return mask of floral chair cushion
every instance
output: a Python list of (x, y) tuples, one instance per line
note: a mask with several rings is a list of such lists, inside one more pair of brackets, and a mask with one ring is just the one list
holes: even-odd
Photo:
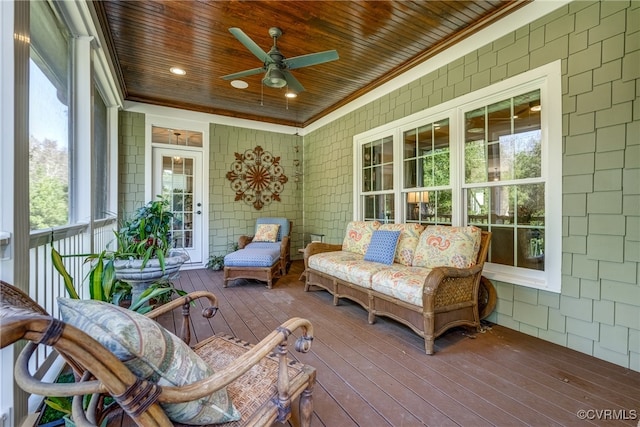
[(342, 250), (355, 253), (362, 255), (366, 253), (369, 244), (374, 231), (380, 227), (380, 222), (376, 221), (367, 222), (363, 221), (352, 221), (347, 226), (346, 234), (343, 241)]
[(476, 264), (476, 260), (481, 241), (481, 230), (475, 226), (462, 227), (458, 227), (434, 225), (429, 225), (421, 235), (418, 243), (413, 261), (413, 266), (432, 268), (440, 266), (462, 268), (468, 268)]
[(382, 224), (378, 230), (398, 230), (401, 232), (395, 254), (394, 262), (402, 264), (406, 266), (411, 266), (417, 245), (421, 234), (425, 228), (423, 225), (416, 223), (407, 223), (403, 224)]
[(277, 242), (278, 233), (280, 226), (279, 224), (259, 224), (255, 235), (252, 241), (257, 242)]
[[(133, 311), (121, 308), (115, 305), (95, 300), (82, 300), (58, 298), (61, 315), (64, 321), (93, 337), (113, 353), (135, 374), (163, 386), (181, 386), (206, 378), (215, 372), (181, 340), (161, 326), (155, 321)], [(196, 425), (202, 425), (240, 420), (240, 414), (233, 406), (226, 389), (217, 391), (206, 397), (191, 402), (170, 404), (161, 404), (170, 419), (175, 422)]]

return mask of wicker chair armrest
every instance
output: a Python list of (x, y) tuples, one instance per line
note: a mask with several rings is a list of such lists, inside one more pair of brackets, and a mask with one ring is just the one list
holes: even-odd
[(285, 235), (282, 239), (280, 248), (281, 256), (282, 257), (286, 257), (289, 255), (290, 247), (290, 237)]
[(202, 312), (202, 316), (206, 318), (211, 318), (217, 313), (218, 307), (217, 297), (213, 293), (206, 291), (195, 291), (160, 306), (146, 314), (147, 317), (154, 319), (161, 315), (172, 311), (180, 307), (182, 308), (183, 321), (181, 327), (179, 335), (183, 342), (189, 344), (191, 337), (191, 308), (196, 306), (192, 303), (201, 298), (208, 299), (209, 304), (204, 306)]
[[(59, 320), (39, 315), (33, 316), (14, 316), (0, 320), (0, 327), (3, 332), (0, 339), (0, 345), (4, 347), (20, 339), (30, 340), (16, 358), (14, 377), (18, 386), (29, 393), (48, 396), (78, 396), (108, 393), (128, 412), (133, 410), (140, 425), (172, 425), (157, 401), (160, 393), (160, 387), (139, 379), (112, 353), (89, 335), (78, 329)], [(29, 360), (40, 344), (49, 345), (65, 356), (72, 359), (82, 366), (90, 366), (92, 375), (97, 379), (71, 383), (47, 383), (31, 374), (29, 367)], [(141, 389), (152, 389), (156, 392), (146, 393), (146, 398), (131, 402), (129, 397)], [(79, 425), (87, 425), (85, 415), (74, 412), (74, 418), (80, 421)]]
[(243, 235), (239, 237), (238, 243), (238, 247), (239, 249), (243, 249), (247, 245), (253, 241), (254, 236), (251, 236)]
[(278, 382), (277, 386), (279, 391), (288, 390), (287, 353), (287, 338), (297, 329), (302, 329), (302, 335), (296, 340), (295, 349), (300, 352), (306, 353), (310, 350), (313, 334), (313, 327), (309, 320), (298, 318), (291, 318), (285, 322), (245, 353), (237, 358), (223, 369), (219, 369), (209, 377), (188, 385), (171, 387), (167, 386), (163, 387), (163, 393), (159, 400), (164, 403), (173, 403), (185, 401), (185, 395), (191, 400), (206, 396), (223, 387), (227, 386), (248, 371), (261, 360), (274, 352), (279, 359)]
[(315, 254), (325, 252), (338, 251), (342, 250), (342, 244), (333, 244), (317, 242), (313, 242), (308, 244), (305, 248), (304, 253), (304, 258), (306, 259)]
[(482, 271), (483, 266), (478, 265), (468, 268), (442, 267), (437, 267), (433, 268), (425, 280), (424, 293), (427, 294), (435, 294), (442, 283), (446, 280), (454, 280), (457, 278), (465, 278), (476, 275), (479, 275)]
[(482, 265), (476, 265), (469, 268), (439, 267), (433, 268), (425, 280), (423, 302), (425, 305), (430, 303), (426, 301), (433, 301), (435, 307), (449, 306), (462, 303), (471, 302), (477, 298), (477, 290), (483, 267)]

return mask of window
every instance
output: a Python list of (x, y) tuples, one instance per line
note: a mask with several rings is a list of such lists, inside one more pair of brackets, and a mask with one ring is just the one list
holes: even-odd
[(417, 222), (425, 224), (451, 224), (452, 218), (452, 198), (450, 172), (451, 153), (450, 148), (450, 133), (449, 118), (416, 127), (403, 131), (403, 189), (406, 195), (405, 222)]
[(93, 217), (95, 219), (105, 219), (110, 216), (109, 205), (109, 177), (110, 159), (108, 133), (108, 109), (98, 89), (94, 85), (93, 96), (93, 136), (94, 144), (93, 167), (95, 178), (93, 193), (95, 199)]
[(354, 137), (355, 168), (358, 172), (354, 190), (356, 194), (354, 218), (387, 222), (415, 222), (423, 224), (472, 225), (492, 232), (492, 242), (484, 273), (487, 277), (512, 283), (560, 292), (561, 230), (561, 137), (560, 65), (557, 61), (547, 65), (425, 111)]
[(489, 257), (490, 262), (505, 265), (540, 270), (544, 270), (545, 203), (545, 187), (541, 170), (542, 149), (540, 89), (533, 91), (502, 100), (464, 113), (464, 146), (465, 168), (464, 173), (467, 208), (466, 222), (492, 232), (492, 245)]
[(31, 42), (29, 77), (29, 162), (30, 226), (32, 230), (64, 225), (70, 223), (70, 138), (69, 134), (70, 124), (70, 48), (68, 33), (47, 2), (30, 2), (30, 20)]
[(366, 143), (362, 147), (362, 168), (361, 172), (362, 180), (362, 202), (364, 206), (364, 218), (369, 221), (376, 220), (386, 223), (395, 221), (394, 179), (394, 152), (393, 137), (389, 136), (385, 137)]
[(157, 143), (180, 146), (187, 147), (202, 147), (203, 133), (196, 131), (192, 131), (184, 129), (175, 129), (156, 126), (151, 126), (152, 139), (152, 143)]

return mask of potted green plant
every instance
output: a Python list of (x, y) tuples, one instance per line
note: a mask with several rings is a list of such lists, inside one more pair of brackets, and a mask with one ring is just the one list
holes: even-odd
[[(184, 252), (173, 249), (171, 243), (171, 224), (173, 216), (169, 209), (169, 202), (160, 196), (155, 200), (150, 202), (137, 210), (131, 218), (125, 221), (120, 229), (114, 232), (117, 246), (114, 250), (104, 250), (98, 254), (70, 255), (64, 256), (86, 256), (85, 260), (92, 263), (88, 275), (90, 298), (113, 303), (117, 303), (130, 297), (132, 310), (149, 311), (148, 301), (152, 299), (161, 300), (169, 298), (174, 294), (181, 295), (185, 293), (175, 288), (169, 279), (178, 272), (183, 263), (188, 260), (188, 255)], [(52, 247), (52, 258), (54, 266), (63, 277), (66, 289), (71, 298), (78, 298), (73, 282), (62, 261), (63, 257)]]
[(207, 263), (206, 267), (214, 271), (218, 271), (222, 269), (224, 266), (224, 255), (211, 255)]

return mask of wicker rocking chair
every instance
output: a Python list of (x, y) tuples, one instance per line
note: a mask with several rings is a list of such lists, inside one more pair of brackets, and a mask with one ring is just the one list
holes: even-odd
[[(171, 426), (180, 424), (170, 420), (165, 409), (167, 404), (191, 401), (205, 397), (225, 387), (231, 401), (241, 416), (240, 420), (215, 425), (224, 426), (261, 426), (289, 420), (291, 416), (291, 402), (299, 397), (299, 421), (302, 426), (309, 426), (313, 409), (312, 390), (315, 380), (315, 368), (287, 358), (287, 337), (298, 328), (301, 332), (294, 349), (301, 352), (309, 351), (313, 333), (312, 325), (305, 319), (291, 318), (254, 346), (229, 336), (213, 336), (193, 346), (194, 352), (215, 370), (215, 374), (188, 385), (178, 386), (161, 386), (137, 376), (110, 351), (91, 336), (64, 322), (54, 318), (18, 288), (0, 281), (0, 349), (23, 339), (28, 342), (16, 360), (15, 380), (19, 387), (30, 393), (47, 396), (73, 396), (73, 419), (77, 426), (95, 426), (125, 412), (138, 426)], [(74, 370), (78, 382), (68, 384), (44, 383), (29, 373), (28, 362), (38, 345), (52, 346)], [(188, 344), (190, 339), (190, 310), (195, 299), (206, 298), (211, 306), (203, 310), (203, 316), (212, 317), (217, 310), (217, 299), (211, 292), (198, 291), (177, 299), (150, 312), (147, 316), (153, 319), (178, 307), (182, 308), (183, 322), (180, 338)], [(113, 397), (113, 403), (108, 406), (103, 405), (106, 396)], [(86, 405), (85, 395), (91, 395), (90, 404)]]

